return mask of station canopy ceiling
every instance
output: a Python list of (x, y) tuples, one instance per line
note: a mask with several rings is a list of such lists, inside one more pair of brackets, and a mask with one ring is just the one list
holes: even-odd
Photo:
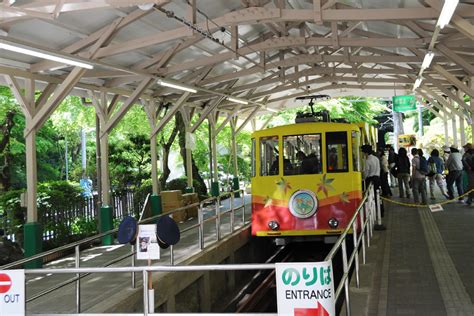
[[(0, 7), (0, 43), (26, 48), (35, 51), (89, 63), (94, 68), (76, 73), (77, 80), (71, 80), (71, 94), (86, 96), (92, 90), (126, 98), (135, 92), (143, 100), (156, 100), (173, 103), (183, 99), (183, 91), (158, 84), (159, 79), (196, 88), (197, 92), (185, 96), (186, 106), (200, 111), (212, 105), (222, 113), (264, 113), (270, 110), (296, 106), (295, 97), (311, 94), (327, 94), (333, 97), (349, 95), (388, 98), (394, 95), (410, 94), (425, 56), (431, 49), (434, 54), (432, 65), (423, 72), (422, 92), (443, 95), (459, 81), (463, 83), (474, 75), (474, 1), (460, 1), (451, 23), (441, 31), (435, 27), (444, 2), (436, 0), (221, 0), (128, 1), (122, 0), (96, 0), (92, 1), (64, 0), (42, 0), (22, 1), (4, 0)], [(60, 83), (74, 75), (76, 67), (0, 48), (0, 80), (7, 84), (9, 76), (17, 79), (20, 86), (27, 84), (25, 78), (35, 79), (37, 88), (43, 89), (52, 83)], [(247, 104), (233, 102), (225, 96), (233, 96)]]

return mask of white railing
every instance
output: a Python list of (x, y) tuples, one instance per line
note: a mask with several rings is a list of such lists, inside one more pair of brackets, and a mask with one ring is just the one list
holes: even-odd
[[(345, 296), (346, 315), (351, 315), (349, 284), (349, 273), (352, 267), (355, 266), (356, 284), (359, 288), (359, 247), (361, 248), (362, 254), (362, 263), (366, 264), (366, 245), (370, 248), (370, 240), (373, 236), (375, 223), (377, 220), (377, 213), (380, 214), (379, 205), (376, 205), (375, 193), (371, 185), (366, 192), (359, 206), (346, 227), (324, 260), (333, 260), (340, 249), (342, 253), (343, 271), (342, 277), (337, 285), (335, 299), (336, 303), (344, 288)], [(143, 315), (158, 315), (153, 313), (153, 308), (149, 307), (148, 279), (152, 272), (184, 272), (207, 271), (231, 271), (254, 270), (274, 270), (276, 265), (273, 263), (269, 264), (248, 264), (206, 265), (170, 266), (113, 267), (87, 268), (51, 269), (39, 269), (25, 270), (25, 274), (72, 274), (81, 275), (93, 273), (119, 273), (130, 272), (133, 274), (139, 272), (142, 274), (143, 286)], [(346, 243), (351, 231), (352, 232), (354, 247), (348, 259)], [(201, 217), (198, 224), (200, 228), (199, 233), (201, 245), (205, 245), (202, 236), (202, 225), (204, 221)], [(270, 314), (261, 313), (257, 314), (240, 314), (238, 315), (272, 316), (277, 314)], [(212, 315), (210, 314), (189, 314), (179, 314), (180, 316), (203, 315)], [(140, 314), (123, 313), (125, 314), (113, 314), (125, 316)], [(80, 314), (85, 316), (100, 315), (108, 315), (106, 314)], [(219, 222), (219, 214), (211, 218)], [(200, 209), (202, 209), (207, 201), (201, 202)], [(220, 315), (227, 316), (232, 314), (212, 314), (213, 316)], [(60, 314), (42, 314), (42, 316), (47, 315), (55, 316)], [(220, 202), (220, 197), (216, 197), (216, 201)], [(216, 233), (219, 239), (219, 228)], [(78, 315), (76, 314), (61, 314), (62, 315)], [(171, 313), (166, 316), (176, 315)]]

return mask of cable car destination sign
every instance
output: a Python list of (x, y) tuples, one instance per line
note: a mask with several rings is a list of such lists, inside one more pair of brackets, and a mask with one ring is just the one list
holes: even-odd
[(392, 96), (393, 111), (396, 112), (404, 112), (409, 111), (416, 110), (416, 100), (414, 95), (404, 95), (400, 96)]
[(277, 304), (279, 316), (331, 316), (336, 315), (335, 310), (335, 302), (334, 281), (331, 261), (323, 262), (293, 263), (276, 263)]

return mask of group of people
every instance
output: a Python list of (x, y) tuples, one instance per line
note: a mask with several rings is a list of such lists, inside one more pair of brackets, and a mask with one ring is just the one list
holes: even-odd
[[(463, 202), (463, 195), (466, 190), (474, 189), (474, 148), (469, 142), (463, 146), (464, 151), (463, 155), (454, 145), (450, 147), (446, 146), (443, 149), (444, 154), (441, 156), (439, 150), (433, 149), (428, 157), (425, 157), (423, 150), (419, 148), (411, 148), (410, 155), (405, 148), (400, 148), (397, 155), (392, 146), (388, 146), (388, 158), (383, 148), (371, 154), (378, 159), (380, 186), (382, 195), (387, 196), (392, 196), (389, 181), (390, 177), (392, 186), (396, 186), (396, 182), (398, 182), (399, 194), (401, 198), (405, 197), (410, 198), (412, 192), (415, 205), (419, 204), (421, 199), (421, 204), (428, 204), (427, 196), (428, 194), (426, 184), (428, 179), (430, 197), (433, 201), (435, 199), (434, 190), (437, 185), (442, 195), (448, 199), (455, 199), (454, 186), (456, 186), (459, 201)], [(474, 199), (474, 192), (471, 192), (465, 203), (470, 206)], [(466, 174), (467, 181), (463, 181), (463, 174)]]

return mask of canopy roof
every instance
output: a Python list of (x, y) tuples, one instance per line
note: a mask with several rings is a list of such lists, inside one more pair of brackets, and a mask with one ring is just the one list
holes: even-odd
[[(243, 118), (272, 110), (295, 105), (294, 97), (310, 94), (324, 93), (333, 97), (349, 95), (383, 97), (410, 93), (426, 53), (431, 49), (435, 56), (431, 67), (423, 72), (423, 82), (417, 94), (429, 99), (439, 107), (446, 107), (444, 96), (461, 100), (464, 94), (474, 95), (473, 81), (467, 82), (474, 74), (474, 27), (471, 23), (474, 17), (474, 0), (461, 1), (450, 24), (441, 31), (435, 27), (443, 4), (440, 0), (228, 0), (224, 1), (204, 0), (147, 1), (105, 0), (84, 1), (74, 0), (4, 0), (0, 12), (0, 43), (7, 43), (90, 63), (95, 68), (88, 70), (0, 49), (0, 80), (16, 87), (25, 87), (33, 80), (37, 88), (53, 90), (57, 100), (70, 93), (83, 96), (103, 94), (110, 99), (115, 95), (124, 100), (124, 112), (135, 102), (181, 103), (200, 112), (210, 112), (211, 108)], [(159, 77), (197, 87), (198, 93), (189, 94), (157, 84)], [(225, 94), (247, 100), (250, 104), (241, 104), (229, 101)], [(46, 104), (55, 110), (54, 100)], [(461, 106), (470, 109), (463, 101)]]

